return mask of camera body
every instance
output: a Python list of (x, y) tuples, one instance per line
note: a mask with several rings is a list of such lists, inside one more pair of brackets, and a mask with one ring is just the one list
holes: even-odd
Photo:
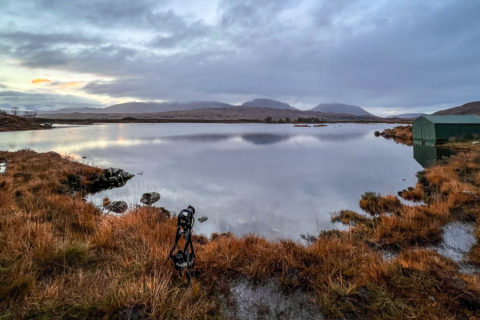
[(188, 208), (183, 210), (178, 214), (177, 225), (182, 227), (185, 231), (189, 230), (193, 227), (194, 221), (194, 216), (195, 210), (192, 206), (188, 206)]

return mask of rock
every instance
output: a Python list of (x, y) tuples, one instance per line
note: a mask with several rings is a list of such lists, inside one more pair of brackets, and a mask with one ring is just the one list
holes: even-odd
[(202, 223), (208, 220), (208, 217), (206, 216), (201, 216), (203, 217), (199, 217), (198, 220), (201, 224)]
[(128, 208), (128, 204), (124, 201), (114, 201), (112, 202), (106, 206), (104, 207), (108, 210), (117, 213), (121, 213), (125, 212)]
[(121, 169), (115, 168), (109, 168), (105, 169), (103, 173), (92, 178), (90, 183), (88, 186), (88, 192), (94, 193), (102, 190), (120, 187), (124, 186), (128, 180), (135, 176)]
[(133, 177), (135, 176), (127, 172), (122, 169), (116, 168), (109, 168), (104, 171), (103, 176), (107, 179), (111, 186), (117, 187), (121, 187), (125, 185), (127, 181)]
[(150, 205), (160, 200), (160, 194), (156, 192), (149, 192), (143, 194), (141, 199), (140, 200), (143, 204)]

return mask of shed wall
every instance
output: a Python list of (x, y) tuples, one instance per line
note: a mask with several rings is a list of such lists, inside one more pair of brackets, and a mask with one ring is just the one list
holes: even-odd
[(435, 125), (431, 122), (427, 120), (422, 117), (420, 117), (413, 122), (412, 127), (412, 132), (415, 145), (416, 144), (422, 144), (435, 145), (436, 141), (435, 130)]
[(473, 139), (480, 138), (480, 124), (435, 124), (436, 139), (436, 143), (443, 143), (447, 142), (451, 139), (463, 140), (468, 139)]

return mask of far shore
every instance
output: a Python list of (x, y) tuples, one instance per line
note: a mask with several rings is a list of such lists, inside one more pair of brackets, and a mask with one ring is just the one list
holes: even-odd
[(337, 120), (315, 121), (268, 121), (253, 119), (223, 120), (184, 119), (148, 119), (125, 117), (127, 118), (115, 119), (71, 119), (37, 118), (33, 120), (39, 123), (49, 122), (53, 124), (80, 124), (84, 125), (104, 123), (209, 123), (232, 124), (250, 123), (273, 124), (302, 124), (309, 123), (313, 124), (346, 123), (371, 124), (380, 123), (391, 124), (409, 124), (413, 121), (410, 119), (390, 119), (368, 120)]

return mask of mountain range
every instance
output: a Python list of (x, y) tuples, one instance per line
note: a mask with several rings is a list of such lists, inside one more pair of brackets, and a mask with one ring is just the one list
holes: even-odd
[[(67, 108), (41, 112), (44, 114), (62, 114), (85, 113), (94, 114), (98, 113), (105, 114), (109, 114), (113, 113), (120, 114), (134, 114), (181, 111), (204, 109), (222, 109), (233, 108), (237, 109), (256, 108), (266, 108), (282, 110), (287, 110), (304, 111), (295, 108), (287, 103), (275, 100), (262, 98), (258, 98), (245, 102), (238, 106), (216, 101), (169, 102), (132, 102), (117, 104), (103, 108)], [(359, 116), (376, 117), (360, 107), (356, 106), (338, 103), (329, 103), (327, 104), (320, 104), (313, 108), (307, 111), (352, 115)], [(251, 112), (251, 110), (246, 110), (246, 112)]]
[(354, 115), (363, 116), (370, 116), (375, 117), (374, 115), (368, 112), (362, 108), (358, 106), (338, 103), (324, 103), (318, 105), (310, 110), (310, 111), (314, 111), (332, 113), (350, 114)]
[(132, 102), (117, 104), (104, 108), (67, 108), (45, 112), (46, 113), (120, 113), (130, 113), (134, 114), (139, 113), (148, 113), (159, 112), (176, 111), (189, 110), (213, 108), (229, 108), (234, 106), (232, 105), (215, 101), (193, 101), (191, 102), (163, 102), (159, 103), (155, 102)]
[(386, 118), (393, 118), (410, 119), (414, 119), (419, 117), (423, 115), (426, 115), (426, 113), (404, 113), (402, 114), (398, 114), (389, 116)]

